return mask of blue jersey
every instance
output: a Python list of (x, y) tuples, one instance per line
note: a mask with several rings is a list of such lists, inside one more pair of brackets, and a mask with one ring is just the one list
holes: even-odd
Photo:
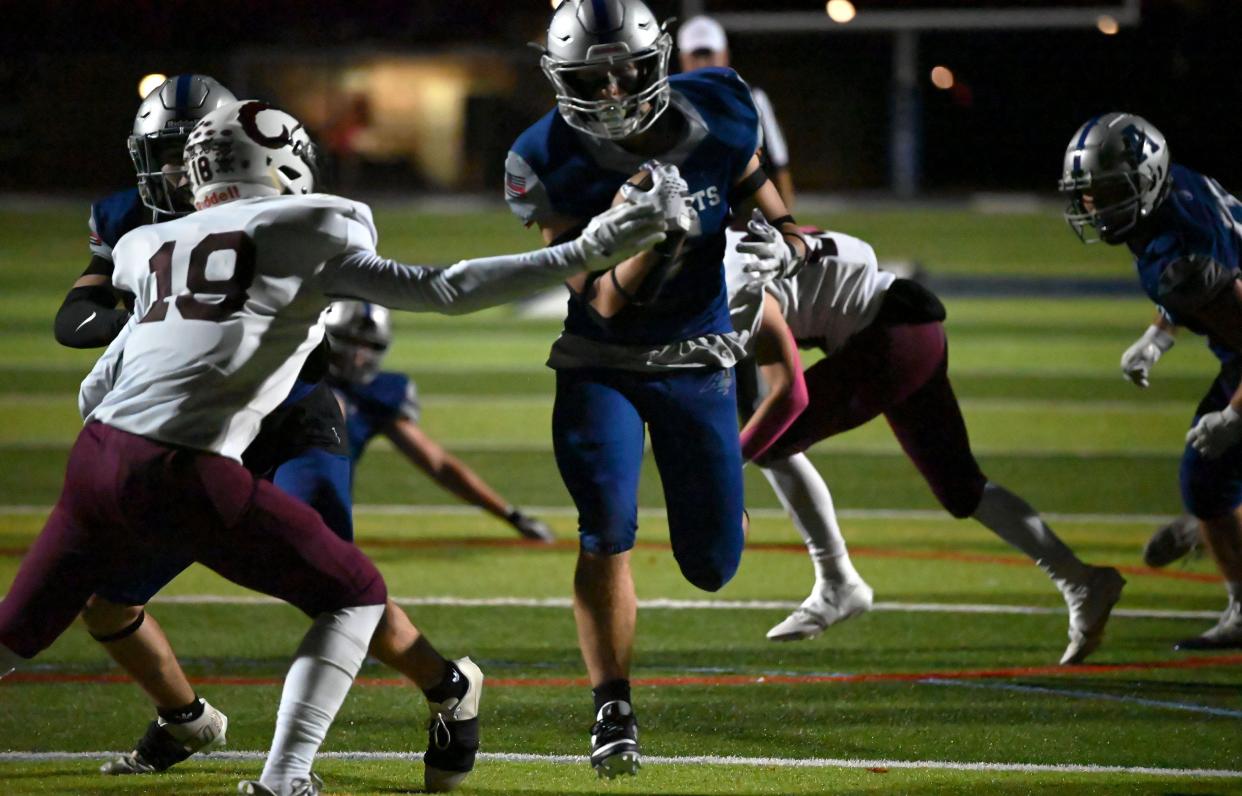
[[(1169, 195), (1147, 223), (1154, 232), (1149, 236), (1129, 243), (1143, 290), (1170, 320), (1199, 334), (1207, 333), (1187, 313), (1233, 283), (1242, 268), (1242, 204), (1212, 179), (1179, 165), (1170, 168), (1171, 187)], [(1233, 360), (1239, 354), (1226, 346), (1209, 339), (1211, 350), (1223, 363)]]
[[(729, 193), (740, 176), (759, 145), (758, 118), (749, 87), (730, 69), (710, 68), (670, 77), (671, 99), (667, 113), (680, 113), (686, 118), (688, 133), (682, 142), (656, 159), (677, 165), (688, 186), (698, 214), (698, 224), (686, 240), (678, 267), (649, 278), (664, 279), (658, 297), (641, 307), (632, 305), (607, 321), (600, 318), (580, 298), (571, 298), (565, 323), (565, 332), (602, 343), (663, 344), (731, 331), (722, 266), (725, 230), (730, 216)], [(617, 191), (650, 157), (634, 155), (610, 141), (573, 130), (554, 108), (516, 140), (506, 162), (506, 197), (513, 212), (527, 224), (569, 220), (584, 221), (609, 208)]]
[(139, 227), (168, 219), (146, 207), (142, 202), (137, 188), (130, 188), (107, 195), (92, 204), (89, 222), (90, 228), (89, 241), (92, 254), (111, 262), (113, 249), (122, 236)]
[(407, 419), (417, 424), (420, 413), (415, 383), (407, 376), (393, 372), (382, 372), (369, 382), (362, 384), (332, 380), (331, 385), (344, 402), (351, 459), (355, 462), (359, 459), (370, 441), (398, 419)]

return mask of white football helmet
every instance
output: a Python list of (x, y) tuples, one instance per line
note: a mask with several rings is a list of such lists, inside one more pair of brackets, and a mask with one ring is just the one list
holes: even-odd
[(560, 114), (571, 127), (600, 138), (620, 140), (648, 129), (668, 106), (671, 94), (668, 82), (668, 69), (673, 40), (641, 0), (563, 0), (555, 10), (547, 32), (547, 42), (541, 62), (542, 70), (554, 86)]
[[(1152, 125), (1142, 118), (1131, 114), (1115, 112), (1095, 117), (1083, 124), (1073, 136), (1065, 152), (1062, 176), (1057, 187), (1070, 199), (1064, 214), (1068, 223), (1084, 242), (1099, 240), (1112, 244), (1123, 242), (1142, 219), (1154, 212), (1167, 195), (1170, 187), (1170, 155), (1164, 136)], [(1088, 236), (1086, 227), (1093, 228), (1097, 236)]]
[(138, 179), (138, 188), (143, 204), (153, 210), (166, 215), (179, 215), (192, 211), (192, 199), (189, 195), (179, 196), (177, 188), (184, 174), (182, 159), (186, 139), (197, 122), (209, 113), (222, 106), (236, 101), (234, 94), (211, 77), (194, 74), (183, 74), (171, 77), (150, 92), (140, 104), (127, 145)]
[(184, 152), (196, 209), (202, 209), (238, 199), (285, 194), (309, 194), (315, 190), (318, 176), (318, 152), (302, 124), (288, 113), (258, 100), (243, 100), (222, 107), (203, 117), (190, 134)]
[(334, 378), (351, 383), (365, 384), (374, 379), (392, 339), (391, 321), (388, 308), (357, 300), (334, 301), (325, 312), (323, 318), (330, 347), (329, 370)]

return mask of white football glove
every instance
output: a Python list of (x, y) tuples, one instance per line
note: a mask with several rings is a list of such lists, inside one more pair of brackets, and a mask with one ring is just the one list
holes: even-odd
[(1242, 417), (1228, 404), (1223, 410), (1206, 414), (1200, 417), (1199, 422), (1186, 434), (1186, 442), (1202, 455), (1210, 459), (1217, 458), (1230, 448), (1242, 440)]
[(769, 223), (760, 210), (755, 209), (747, 226), (748, 234), (736, 245), (735, 250), (740, 254), (747, 256), (747, 260), (742, 269), (751, 279), (764, 282), (792, 276), (801, 265), (802, 261), (793, 246), (787, 242), (781, 232)]
[(607, 266), (650, 248), (665, 239), (665, 219), (658, 204), (652, 203), (637, 203), (626, 201), (592, 218), (578, 238), (588, 269)]
[(1144, 332), (1142, 336), (1123, 353), (1120, 364), (1124, 377), (1141, 388), (1147, 388), (1149, 384), (1149, 374), (1152, 367), (1175, 343), (1175, 337), (1154, 324)]
[(665, 231), (672, 233), (678, 232), (685, 233), (689, 232), (697, 215), (690, 198), (688, 185), (679, 172), (677, 166), (653, 160), (643, 164), (642, 168), (651, 174), (653, 182), (652, 187), (645, 191), (634, 184), (627, 182), (621, 188), (622, 195), (626, 200), (639, 204), (650, 204), (659, 208), (659, 212), (665, 220)]

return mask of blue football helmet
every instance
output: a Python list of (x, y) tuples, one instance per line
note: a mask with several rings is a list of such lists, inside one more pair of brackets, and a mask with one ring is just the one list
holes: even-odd
[(647, 130), (669, 106), (668, 70), (673, 40), (642, 0), (563, 0), (554, 12), (547, 33), (547, 42), (541, 62), (542, 70), (554, 86), (560, 114), (571, 127), (597, 137), (618, 140)]
[(182, 215), (194, 209), (188, 187), (180, 187), (179, 183), (184, 175), (183, 150), (188, 136), (197, 122), (213, 110), (237, 100), (234, 94), (214, 79), (204, 75), (184, 74), (171, 77), (149, 93), (140, 105), (127, 144), (137, 175), (139, 193), (145, 206), (164, 215)]
[[(1170, 157), (1164, 135), (1143, 118), (1130, 114), (1115, 112), (1095, 117), (1080, 127), (1071, 140), (1065, 152), (1062, 176), (1057, 187), (1070, 199), (1064, 214), (1068, 223), (1084, 242), (1103, 241), (1114, 244), (1123, 242), (1140, 222), (1156, 210), (1167, 195), (1170, 187)], [(1088, 226), (1095, 231), (1094, 237), (1087, 232)]]
[(331, 303), (323, 317), (330, 349), (329, 366), (330, 374), (335, 378), (348, 383), (367, 384), (375, 378), (392, 339), (391, 323), (388, 308), (358, 300), (343, 300)]

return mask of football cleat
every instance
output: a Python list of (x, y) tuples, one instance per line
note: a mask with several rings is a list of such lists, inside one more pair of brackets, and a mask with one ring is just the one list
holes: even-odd
[(228, 721), (227, 716), (203, 700), (204, 712), (202, 716), (190, 722), (182, 723), (169, 723), (161, 717), (151, 723), (133, 751), (121, 755), (99, 767), (102, 774), (112, 775), (145, 774), (164, 771), (197, 753), (205, 754), (225, 744)]
[(1200, 543), (1199, 522), (1194, 516), (1184, 515), (1158, 529), (1147, 542), (1143, 550), (1143, 560), (1146, 565), (1153, 568), (1161, 568), (1182, 558), (1194, 551)]
[(1107, 567), (1089, 567), (1089, 573), (1085, 582), (1080, 584), (1072, 584), (1062, 580), (1056, 581), (1069, 607), (1069, 642), (1060, 661), (1061, 666), (1081, 663), (1098, 648), (1102, 640), (1105, 626), (1126, 582), (1115, 568)]
[(819, 584), (809, 597), (785, 619), (767, 632), (767, 638), (772, 641), (791, 641), (815, 638), (828, 627), (870, 610), (873, 603), (873, 589), (862, 580), (854, 580), (820, 589)]
[(636, 775), (640, 767), (640, 757), (637, 720), (630, 703), (616, 699), (602, 706), (591, 729), (590, 762), (601, 778), (612, 779), (622, 774)]
[(514, 509), (508, 516), (508, 520), (517, 532), (524, 538), (545, 543), (555, 542), (555, 534), (547, 524), (540, 520), (525, 514), (518, 509)]
[(1180, 651), (1191, 651), (1237, 649), (1242, 649), (1242, 601), (1231, 599), (1217, 624), (1200, 636), (1180, 641), (1175, 644), (1174, 649)]
[(311, 771), (308, 778), (301, 778), (295, 779), (290, 782), (287, 790), (279, 792), (264, 785), (259, 781), (241, 781), (238, 786), (238, 792), (250, 796), (319, 796), (324, 784), (322, 779)]
[(459, 699), (452, 698), (441, 703), (429, 703), (431, 714), (428, 730), (429, 739), (427, 751), (424, 757), (425, 777), (425, 789), (429, 792), (448, 792), (459, 786), (472, 769), (479, 746), (478, 712), (484, 676), (478, 666), (467, 656), (453, 662), (465, 677), (468, 684), (466, 693)]

